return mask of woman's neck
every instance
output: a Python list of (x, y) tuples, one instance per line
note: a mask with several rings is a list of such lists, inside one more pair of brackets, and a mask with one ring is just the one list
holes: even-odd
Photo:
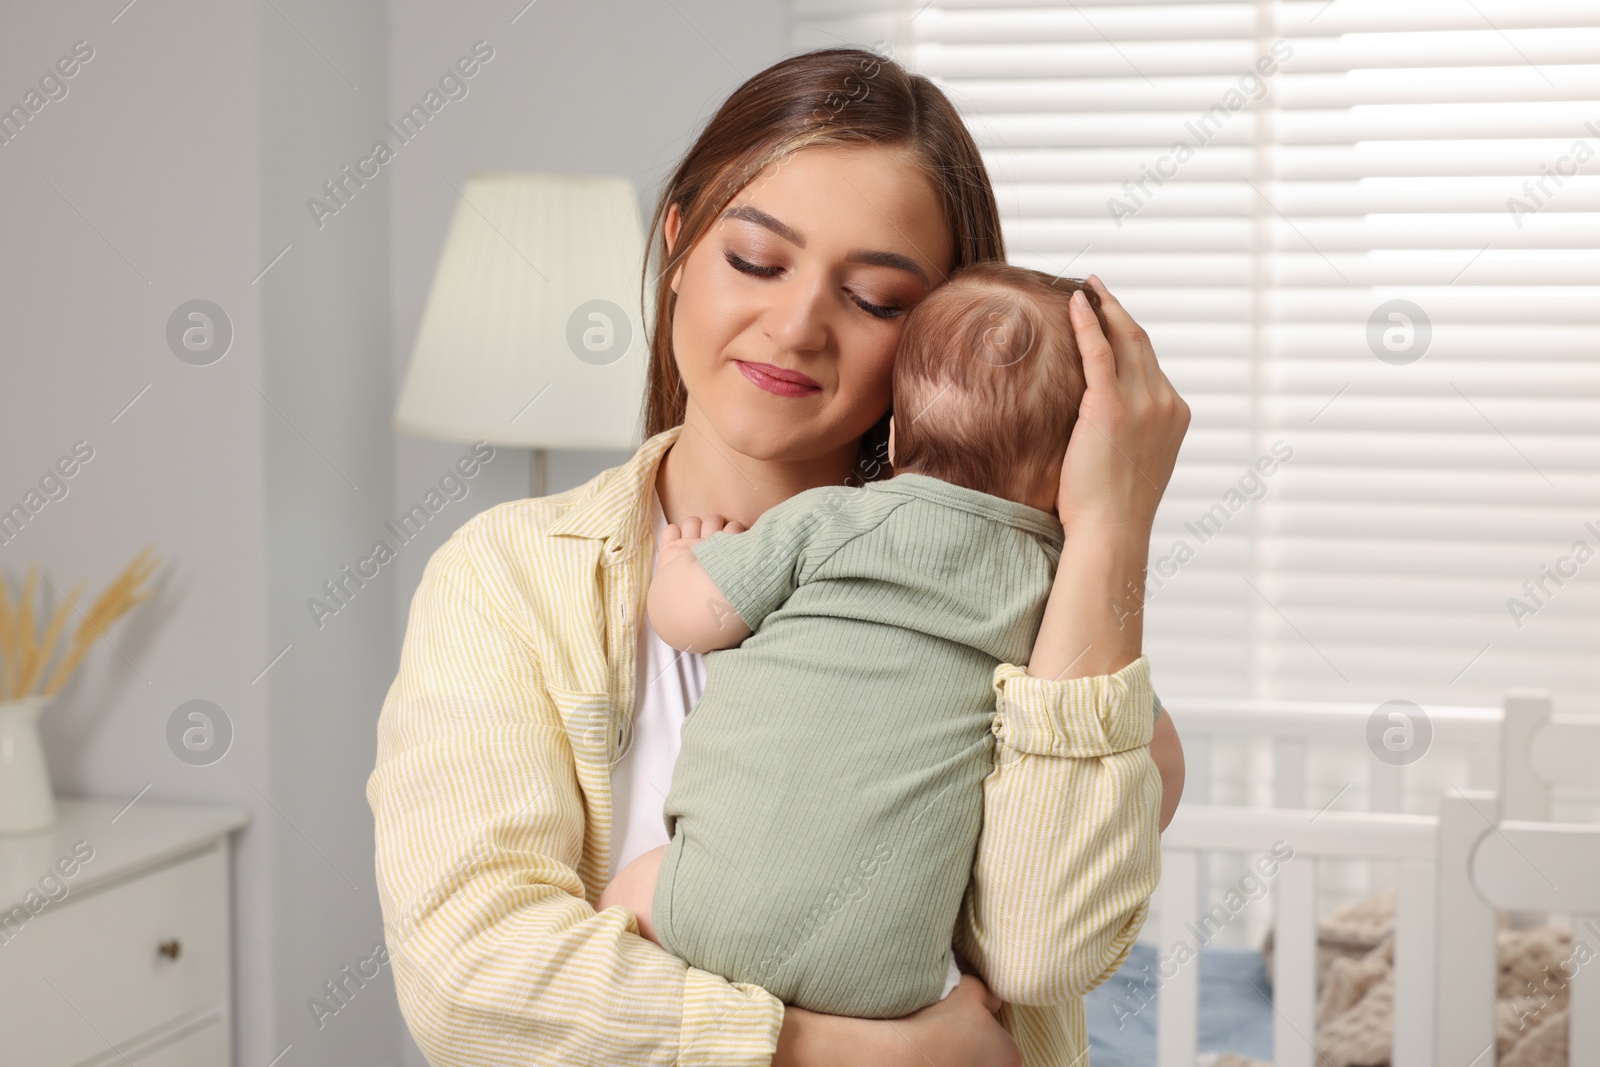
[(681, 433), (663, 456), (656, 477), (656, 488), (668, 523), (678, 523), (689, 516), (717, 515), (749, 526), (770, 507), (806, 489), (829, 484), (844, 485), (853, 468), (858, 446), (854, 442), (836, 454), (791, 461), (756, 459), (737, 452), (719, 438), (710, 423), (690, 401)]

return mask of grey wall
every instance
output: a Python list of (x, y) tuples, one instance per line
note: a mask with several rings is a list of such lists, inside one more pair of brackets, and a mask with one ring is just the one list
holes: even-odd
[[(736, 85), (788, 52), (788, 0), (548, 0), (440, 5), (419, 0), (396, 0), (392, 5), (391, 102), (396, 112), (415, 101), (452, 60), (481, 38), (495, 48), (495, 58), (474, 78), (467, 98), (449, 104), (397, 160), (393, 181), (392, 335), (396, 384), (401, 380), (422, 314), (434, 266), (458, 200), (454, 190), (471, 170), (504, 169), (627, 176), (639, 191), (644, 222), (660, 186), (710, 115)], [(434, 524), (398, 561), (400, 587), (413, 590), (430, 553), (461, 521), (492, 503), (528, 495), (528, 453), (501, 449), (447, 523)], [(396, 499), (407, 504), (419, 498), (461, 452), (457, 445), (398, 437)], [(568, 488), (625, 459), (627, 452), (551, 454), (548, 475), (550, 492)], [(397, 606), (396, 626), (403, 630), (408, 595)]]
[[(394, 436), (389, 417), (456, 197), (450, 187), (473, 169), (505, 168), (628, 175), (649, 207), (658, 183), (731, 88), (788, 50), (785, 0), (547, 0), (441, 5), (412, 0), (98, 1), (88, 5), (14, 5), (0, 16), (0, 103), (11, 105), (76, 41), (87, 39), (95, 54), (0, 152), (0, 507), (16, 503), (80, 439), (95, 455), (0, 553), (0, 566), (15, 591), (31, 562), (64, 591), (83, 580), (94, 595), (148, 542), (163, 556), (154, 598), (113, 629), (46, 715), (45, 741), (58, 792), (105, 797), (224, 802), (251, 810), (235, 864), (237, 1050), (241, 1066), (422, 1064), (400, 1021), (386, 971), (320, 1024), (307, 1003), (380, 938), (365, 784), (373, 760), (375, 718), (395, 669), (409, 598), (431, 551), (472, 513), (527, 493), (527, 456), (505, 449), (433, 523), (319, 628), (306, 603), (383, 535), (382, 524), (424, 494), (465, 446)], [(369, 151), (383, 126), (481, 38), (496, 54), (455, 100), (319, 228), (305, 201)], [(166, 721), (179, 704), (200, 697), (221, 706), (235, 734), (225, 757), (205, 767), (179, 761), (166, 744)], [(220, 305), (235, 334), (226, 356), (204, 367), (181, 361), (167, 346), (167, 319), (194, 298)], [(552, 455), (551, 491), (575, 485), (627, 456), (626, 452)]]

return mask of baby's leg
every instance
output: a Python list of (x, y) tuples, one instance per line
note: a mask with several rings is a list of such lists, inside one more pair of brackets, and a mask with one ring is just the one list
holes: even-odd
[(597, 911), (613, 906), (621, 906), (635, 914), (640, 935), (659, 944), (651, 919), (653, 897), (658, 873), (666, 846), (659, 846), (640, 855), (624, 867), (602, 892), (597, 903)]

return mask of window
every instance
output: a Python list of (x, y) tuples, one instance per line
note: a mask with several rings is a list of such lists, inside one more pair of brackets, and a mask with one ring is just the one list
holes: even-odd
[(1147, 642), (1162, 694), (1496, 705), (1508, 687), (1549, 687), (1563, 711), (1600, 707), (1600, 159), (1600, 3), (1478, 0), (1089, 4), (969, 0), (851, 3), (796, 0), (794, 47), (884, 42), (902, 62), (944, 86), (978, 138), (999, 196), (1012, 261), (1057, 273), (1099, 273), (1153, 336), (1164, 366), (1196, 414), (1152, 539)]

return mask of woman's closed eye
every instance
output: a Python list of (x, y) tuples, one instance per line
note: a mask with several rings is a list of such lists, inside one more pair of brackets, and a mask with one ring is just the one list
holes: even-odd
[[(784, 267), (759, 265), (746, 260), (731, 250), (726, 250), (725, 257), (730, 266), (744, 274), (767, 278), (774, 277), (783, 272)], [(868, 301), (856, 294), (851, 293), (851, 299), (864, 311), (879, 319), (890, 319), (902, 314), (903, 309), (893, 305), (879, 305)]]

